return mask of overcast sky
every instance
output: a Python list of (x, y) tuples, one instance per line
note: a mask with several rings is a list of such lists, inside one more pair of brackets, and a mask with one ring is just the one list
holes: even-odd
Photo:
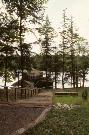
[(79, 32), (81, 36), (83, 36), (88, 39), (89, 39), (89, 0), (49, 0), (48, 4), (47, 5), (48, 8), (47, 8), (46, 12), (48, 15), (53, 26), (57, 28), (60, 27), (62, 21), (62, 17), (63, 11), (66, 7), (67, 8), (67, 12), (68, 16), (71, 16), (72, 14), (74, 22), (76, 27), (79, 28)]
[[(56, 28), (57, 29), (61, 26), (63, 10), (66, 8), (67, 8), (67, 13), (70, 18), (71, 14), (73, 17), (74, 23), (76, 27), (77, 27), (80, 34), (82, 36), (88, 39), (89, 42), (89, 0), (49, 0), (47, 4), (46, 14), (48, 14), (49, 18), (52, 23), (52, 26)], [(35, 49), (39, 51), (39, 50), (39, 47), (35, 47), (33, 48), (38, 48), (38, 49)]]
[[(88, 39), (89, 39), (89, 0), (49, 0), (47, 4), (46, 15), (47, 13), (49, 17), (51, 22), (52, 22), (53, 27), (57, 28), (61, 26), (62, 18), (62, 14), (64, 9), (67, 8), (67, 12), (68, 16), (72, 15), (74, 18), (74, 22), (77, 28), (79, 28), (79, 31), (81, 35)], [(1, 4), (1, 0), (0, 1), (0, 6)]]

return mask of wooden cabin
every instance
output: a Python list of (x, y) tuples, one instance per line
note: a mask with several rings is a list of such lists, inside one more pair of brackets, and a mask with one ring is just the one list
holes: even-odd
[(43, 77), (43, 72), (33, 68), (32, 69), (30, 73), (26, 72), (24, 72), (24, 78), (23, 76), (24, 80), (26, 80), (34, 83), (34, 87), (42, 88), (43, 86), (43, 88), (48, 87), (49, 88), (53, 88), (53, 83), (52, 79), (48, 79), (48, 80), (47, 82), (45, 77)]
[[(53, 83), (52, 79), (48, 79), (48, 80), (47, 82), (45, 77), (43, 77), (43, 72), (36, 69), (32, 68), (31, 72), (27, 72), (25, 69), (23, 76), (23, 77), (24, 82), (23, 80), (24, 84), (25, 88), (26, 86), (26, 85), (30, 87), (30, 84), (32, 84), (32, 86), (39, 88), (47, 88), (45, 87), (49, 88), (53, 88)], [(18, 84), (21, 84), (21, 80), (20, 79), (19, 83), (17, 82), (14, 84), (12, 85), (15, 86), (17, 85), (18, 87)]]

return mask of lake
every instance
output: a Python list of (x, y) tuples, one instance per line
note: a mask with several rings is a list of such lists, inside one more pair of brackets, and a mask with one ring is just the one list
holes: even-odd
[[(60, 80), (57, 84), (57, 88), (62, 88), (62, 82), (61, 80), (62, 76), (62, 72), (59, 76), (59, 80)], [(89, 72), (86, 76), (85, 87), (89, 87)], [(12, 87), (10, 86), (18, 80), (18, 78), (14, 79), (16, 80), (12, 80), (12, 82), (7, 83), (7, 86)], [(0, 88), (4, 86), (4, 82), (2, 78), (0, 76)], [(64, 87), (67, 88), (71, 88), (71, 85), (67, 83), (65, 83)], [(45, 72), (43, 72), (43, 76), (45, 77)], [(53, 81), (53, 89), (55, 85), (55, 84)]]

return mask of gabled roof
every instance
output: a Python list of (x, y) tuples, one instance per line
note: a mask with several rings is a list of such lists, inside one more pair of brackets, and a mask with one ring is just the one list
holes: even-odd
[(43, 72), (36, 69), (32, 68), (31, 73), (30, 71), (29, 75), (38, 76), (42, 75), (43, 73)]
[[(23, 82), (24, 86), (30, 86), (28, 87), (32, 88), (34, 87), (34, 83), (29, 81), (24, 80)], [(12, 86), (18, 86), (18, 81), (14, 83), (13, 82)], [(19, 80), (19, 86), (21, 86), (21, 80)]]

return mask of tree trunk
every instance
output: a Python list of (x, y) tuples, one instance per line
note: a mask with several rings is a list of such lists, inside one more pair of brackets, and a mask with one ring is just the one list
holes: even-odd
[(78, 88), (78, 76), (76, 76), (76, 88)]
[(20, 47), (21, 51), (20, 49), (21, 53), (21, 70), (22, 74), (21, 87), (23, 87), (23, 54), (22, 41), (22, 4), (21, 0), (20, 1), (20, 33), (19, 31), (20, 39)]
[(63, 38), (63, 63), (62, 76), (62, 88), (64, 91), (64, 36)]
[(75, 88), (75, 72), (73, 72), (73, 88)]
[(55, 90), (57, 87), (57, 72), (55, 70)]
[(83, 83), (82, 87), (84, 88), (85, 80), (85, 72), (83, 70)]
[(76, 88), (78, 88), (78, 70), (76, 66)]
[(62, 88), (64, 91), (64, 75), (62, 73)]
[(72, 16), (71, 19), (71, 44), (70, 48), (71, 52), (71, 73), (72, 71), (71, 75), (73, 80), (73, 88), (75, 88), (75, 69), (74, 56), (75, 58), (74, 53), (74, 49), (73, 45), (74, 47), (73, 38), (73, 34), (74, 36), (73, 31), (73, 25)]
[(7, 80), (7, 51), (6, 51), (5, 64), (5, 81), (4, 86), (6, 86)]
[(48, 77), (47, 68), (46, 70), (46, 90), (48, 86)]
[(71, 88), (73, 84), (72, 72), (71, 75)]

